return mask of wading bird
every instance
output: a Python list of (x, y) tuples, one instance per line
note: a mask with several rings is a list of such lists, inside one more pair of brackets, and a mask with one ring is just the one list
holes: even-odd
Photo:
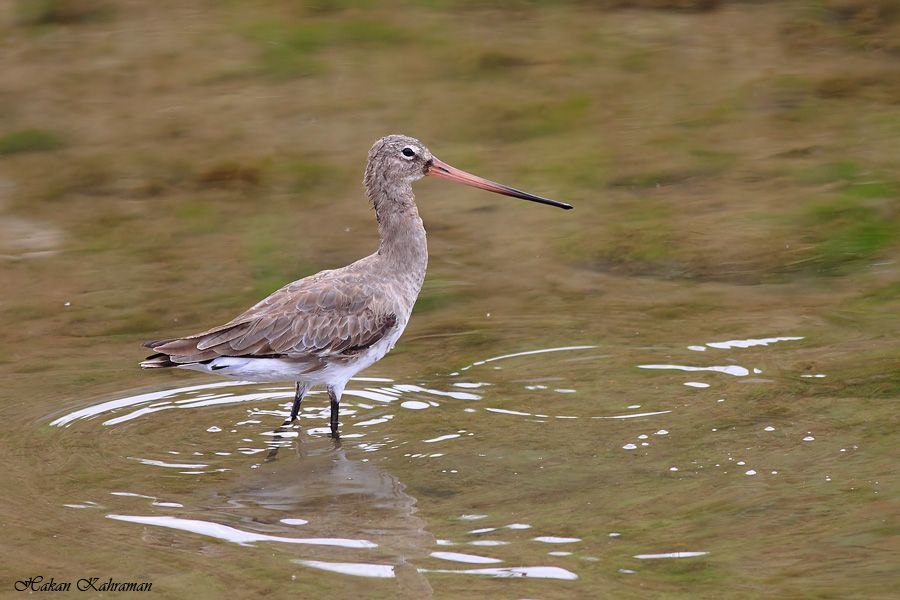
[(389, 135), (377, 141), (370, 149), (364, 177), (364, 189), (375, 210), (380, 236), (378, 251), (343, 268), (327, 270), (288, 284), (225, 324), (194, 335), (144, 343), (156, 352), (139, 364), (144, 368), (178, 367), (256, 382), (294, 381), (297, 387), (287, 426), (297, 418), (302, 399), (312, 386), (325, 385), (330, 399), (330, 426), (333, 437), (337, 437), (339, 404), (343, 390), (352, 376), (381, 359), (394, 345), (405, 328), (424, 280), (427, 263), (426, 233), (416, 207), (411, 183), (429, 175), (505, 195), (571, 210), (573, 206), (534, 195), (472, 175), (440, 161), (417, 139), (401, 135)]

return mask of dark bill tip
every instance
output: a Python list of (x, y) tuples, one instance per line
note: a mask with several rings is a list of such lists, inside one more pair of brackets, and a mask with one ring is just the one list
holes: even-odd
[(456, 182), (495, 193), (531, 201), (568, 210), (573, 209), (572, 205), (539, 196), (482, 178), (451, 166), (433, 157), (425, 171), (426, 176), (432, 176)]

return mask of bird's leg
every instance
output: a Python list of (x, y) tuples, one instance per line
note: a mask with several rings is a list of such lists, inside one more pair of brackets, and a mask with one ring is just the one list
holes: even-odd
[(339, 422), (338, 418), (339, 414), (339, 404), (344, 386), (342, 385), (329, 385), (327, 389), (330, 401), (330, 425), (332, 437), (336, 439), (339, 438), (339, 434), (338, 430), (339, 426)]
[(296, 384), (296, 388), (294, 400), (289, 418), (282, 425), (290, 425), (297, 418), (302, 400), (308, 391), (310, 386), (307, 384), (302, 383), (298, 381)]

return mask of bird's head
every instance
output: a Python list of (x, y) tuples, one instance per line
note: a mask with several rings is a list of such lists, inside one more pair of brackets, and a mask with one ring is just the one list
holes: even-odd
[(366, 180), (374, 177), (387, 182), (402, 182), (408, 185), (426, 175), (429, 163), (434, 159), (428, 148), (417, 139), (403, 135), (394, 134), (386, 136), (378, 140), (369, 151), (366, 172)]
[(408, 136), (394, 134), (383, 137), (374, 144), (369, 152), (364, 181), (364, 185), (376, 202), (378, 197), (383, 196), (400, 198), (407, 195), (392, 192), (410, 189), (411, 183), (427, 176), (445, 179), (496, 193), (571, 210), (571, 205), (538, 196), (476, 176), (451, 166), (433, 156), (426, 146), (416, 139)]

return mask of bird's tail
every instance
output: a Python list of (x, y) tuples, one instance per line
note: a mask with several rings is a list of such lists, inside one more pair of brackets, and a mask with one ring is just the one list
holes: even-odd
[(146, 359), (140, 362), (140, 367), (145, 369), (150, 368), (165, 368), (178, 366), (178, 363), (171, 361), (169, 355), (158, 353), (147, 357)]

